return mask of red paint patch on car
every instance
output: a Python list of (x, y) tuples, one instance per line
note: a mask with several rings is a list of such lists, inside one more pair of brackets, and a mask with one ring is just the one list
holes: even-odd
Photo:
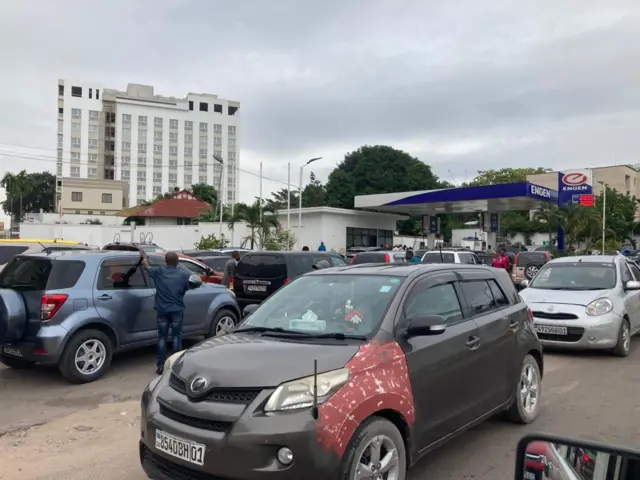
[(348, 382), (326, 402), (319, 407), (319, 418), (316, 430), (317, 442), (326, 449), (335, 451), (339, 456), (343, 455), (354, 432), (365, 419), (377, 411), (388, 409), (396, 411), (402, 415), (409, 425), (413, 425), (415, 418), (415, 409), (405, 354), (395, 340), (382, 344), (375, 340), (361, 348), (346, 366), (351, 374)]

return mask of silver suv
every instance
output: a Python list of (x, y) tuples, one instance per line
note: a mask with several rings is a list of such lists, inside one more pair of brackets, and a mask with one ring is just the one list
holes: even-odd
[[(37, 363), (56, 364), (63, 376), (73, 383), (87, 383), (98, 379), (107, 371), (114, 353), (121, 351), (155, 344), (157, 340), (157, 325), (154, 304), (155, 291), (153, 283), (142, 266), (139, 252), (115, 251), (62, 252), (29, 254), (15, 256), (0, 273), (0, 362), (12, 368), (25, 368)], [(220, 285), (204, 284), (198, 276), (192, 275), (189, 281), (191, 289), (185, 296), (184, 337), (214, 336), (232, 328), (241, 316), (234, 294)], [(229, 325), (222, 332), (219, 325)]]

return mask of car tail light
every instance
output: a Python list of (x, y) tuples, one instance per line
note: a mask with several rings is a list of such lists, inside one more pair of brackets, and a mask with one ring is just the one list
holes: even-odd
[(355, 260), (355, 256), (351, 258), (350, 264), (353, 265)]
[(516, 254), (514, 261), (514, 263), (517, 267), (518, 263), (518, 261), (520, 253)]
[(551, 258), (549, 252), (545, 252), (545, 256), (546, 262), (549, 262)]
[(229, 287), (227, 288), (233, 289), (234, 287), (234, 280), (235, 280), (233, 276), (230, 276), (229, 281)]
[(287, 276), (284, 280), (283, 285), (286, 285), (290, 283), (291, 281), (292, 280), (288, 277)]
[(42, 296), (41, 303), (41, 320), (46, 321), (50, 320), (57, 312), (62, 306), (69, 296), (65, 294), (48, 294)]
[(391, 263), (391, 259), (390, 255), (386, 253), (385, 256), (385, 262), (383, 263)]

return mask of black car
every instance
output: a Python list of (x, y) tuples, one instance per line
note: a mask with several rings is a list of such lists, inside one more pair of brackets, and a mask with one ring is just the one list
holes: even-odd
[(337, 253), (327, 252), (308, 252), (268, 251), (266, 252), (249, 252), (242, 257), (236, 266), (233, 281), (233, 289), (239, 304), (243, 307), (249, 304), (259, 304), (278, 289), (301, 275), (313, 271), (313, 267), (322, 260), (328, 260), (332, 266), (347, 266), (346, 260)]
[[(319, 480), (368, 478), (405, 480), (407, 469), (424, 455), (449, 439), (502, 411), (514, 423), (529, 424), (537, 418), (542, 407), (541, 386), (544, 358), (529, 309), (516, 292), (505, 271), (472, 265), (371, 264), (327, 269), (304, 275), (272, 295), (228, 334), (205, 341), (166, 360), (164, 374), (151, 382), (142, 394), (140, 460), (148, 477), (156, 480), (187, 479)], [(282, 271), (271, 257), (268, 264), (274, 273)], [(297, 254), (283, 255), (287, 262)]]

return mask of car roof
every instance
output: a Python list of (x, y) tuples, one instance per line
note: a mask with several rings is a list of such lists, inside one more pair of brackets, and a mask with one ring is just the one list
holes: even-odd
[(248, 251), (245, 255), (271, 255), (275, 254), (290, 255), (309, 255), (314, 254), (312, 255), (320, 254), (318, 255), (329, 254), (338, 255), (338, 252), (332, 252), (322, 251), (318, 252), (314, 251)]
[(42, 252), (26, 253), (21, 255), (32, 257), (37, 257), (61, 259), (73, 259), (74, 257), (85, 258), (88, 256), (91, 258), (100, 257), (127, 256), (136, 257), (140, 258), (140, 254), (138, 251), (100, 250), (87, 249), (85, 250), (55, 250), (50, 253)]
[(444, 271), (475, 269), (485, 271), (489, 268), (483, 265), (453, 264), (432, 264), (406, 263), (376, 264), (372, 263), (370, 264), (365, 264), (344, 266), (318, 270), (312, 272), (313, 275), (350, 274), (376, 275), (408, 277), (418, 273)]
[(579, 262), (588, 263), (614, 263), (619, 256), (615, 255), (583, 255), (581, 256), (574, 256), (562, 257), (553, 259), (549, 262), (554, 264), (559, 263), (575, 263)]

